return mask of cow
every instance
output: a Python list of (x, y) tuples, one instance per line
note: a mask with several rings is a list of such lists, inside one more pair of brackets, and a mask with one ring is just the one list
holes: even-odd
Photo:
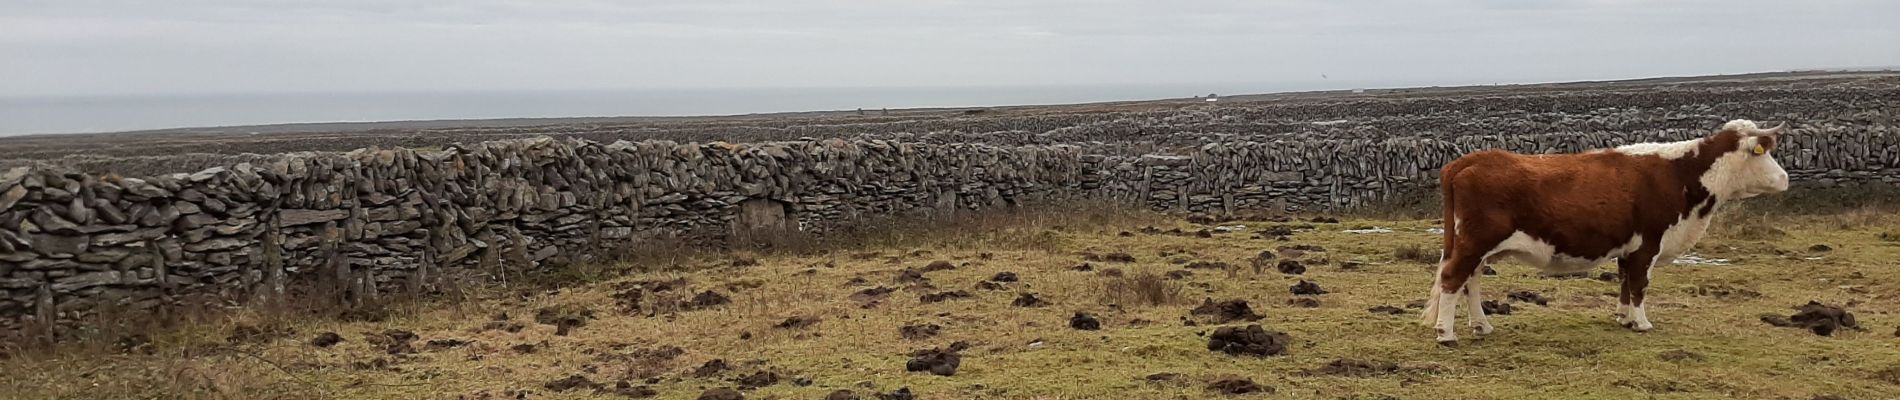
[(1633, 144), (1572, 154), (1524, 155), (1496, 149), (1467, 154), (1443, 166), (1439, 180), (1443, 199), (1443, 255), (1424, 311), (1424, 322), (1435, 327), (1439, 344), (1456, 345), (1455, 314), (1461, 300), (1468, 308), (1468, 322), (1479, 338), (1495, 330), (1481, 309), (1482, 296), (1476, 280), (1481, 266), (1509, 257), (1553, 275), (1584, 273), (1615, 258), (1622, 279), (1617, 322), (1637, 332), (1654, 328), (1645, 311), (1645, 293), (1654, 265), (1670, 262), (1690, 249), (1704, 235), (1717, 208), (1729, 202), (1788, 190), (1788, 174), (1772, 156), (1786, 124), (1764, 129), (1752, 121), (1737, 118), (1706, 137), (1677, 142)]

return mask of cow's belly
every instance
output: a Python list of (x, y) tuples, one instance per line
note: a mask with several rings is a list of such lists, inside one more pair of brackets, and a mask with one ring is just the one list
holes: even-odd
[(1539, 269), (1546, 275), (1565, 275), (1582, 273), (1636, 250), (1642, 243), (1640, 235), (1633, 235), (1623, 246), (1612, 249), (1607, 254), (1579, 256), (1558, 252), (1553, 244), (1519, 230), (1485, 255), (1485, 262), (1492, 262), (1506, 257)]

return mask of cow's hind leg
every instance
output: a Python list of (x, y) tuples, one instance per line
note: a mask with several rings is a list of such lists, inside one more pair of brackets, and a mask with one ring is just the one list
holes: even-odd
[(1464, 296), (1466, 303), (1468, 324), (1474, 331), (1475, 335), (1480, 338), (1493, 332), (1494, 328), (1483, 311), (1482, 302), (1482, 295), (1478, 285), (1479, 276), (1473, 275), (1467, 281), (1464, 288)]
[(1455, 250), (1440, 266), (1438, 276), (1432, 291), (1433, 295), (1427, 308), (1426, 315), (1436, 317), (1433, 326), (1437, 333), (1437, 341), (1446, 345), (1454, 344), (1457, 340), (1455, 329), (1455, 315), (1460, 302), (1466, 298), (1466, 286), (1482, 262), (1481, 256), (1461, 248)]

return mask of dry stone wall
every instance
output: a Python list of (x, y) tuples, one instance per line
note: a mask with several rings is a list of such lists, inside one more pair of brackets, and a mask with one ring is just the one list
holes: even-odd
[[(869, 218), (1075, 199), (1103, 200), (1167, 211), (1213, 213), (1252, 211), (1328, 211), (1434, 195), (1437, 168), (1469, 151), (1496, 147), (1530, 153), (1570, 152), (1640, 141), (1682, 140), (1705, 134), (1711, 123), (1697, 123), (1624, 132), (1599, 131), (1556, 134), (1417, 136), (1315, 140), (1273, 139), (1215, 141), (1186, 150), (1134, 155), (1083, 145), (1004, 145), (829, 139), (740, 144), (654, 141), (604, 143), (570, 138), (512, 139), (432, 150), (370, 148), (344, 153), (293, 153), (252, 158), (195, 172), (133, 178), (84, 173), (61, 167), (20, 167), (0, 172), (0, 326), (10, 331), (48, 321), (67, 327), (102, 309), (150, 310), (181, 304), (228, 304), (272, 298), (366, 303), (394, 293), (427, 291), (467, 279), (494, 279), (515, 271), (586, 261), (605, 250), (668, 235), (718, 241), (746, 224), (741, 215), (777, 214), (798, 230), (822, 233)], [(1777, 152), (1801, 188), (1900, 184), (1900, 131), (1884, 123), (1821, 122), (1799, 125)]]

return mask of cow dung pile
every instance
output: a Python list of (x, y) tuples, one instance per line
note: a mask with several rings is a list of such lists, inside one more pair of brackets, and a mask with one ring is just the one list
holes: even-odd
[(1286, 347), (1290, 342), (1290, 338), (1285, 332), (1267, 331), (1257, 324), (1253, 324), (1244, 327), (1230, 326), (1218, 328), (1209, 338), (1207, 349), (1233, 355), (1271, 356), (1282, 354), (1286, 351)]
[[(1796, 308), (1797, 312), (1788, 318), (1777, 315), (1763, 315), (1760, 320), (1771, 325), (1782, 327), (1805, 328), (1817, 335), (1828, 336), (1841, 328), (1851, 328), (1858, 329), (1859, 325), (1851, 313), (1839, 307), (1827, 305), (1816, 301), (1811, 301), (1806, 304)], [(1895, 333), (1900, 336), (1900, 331)]]
[(1203, 317), (1208, 323), (1221, 324), (1237, 321), (1257, 321), (1265, 317), (1255, 313), (1246, 300), (1233, 299), (1216, 302), (1207, 297), (1201, 305), (1190, 311), (1190, 315)]

